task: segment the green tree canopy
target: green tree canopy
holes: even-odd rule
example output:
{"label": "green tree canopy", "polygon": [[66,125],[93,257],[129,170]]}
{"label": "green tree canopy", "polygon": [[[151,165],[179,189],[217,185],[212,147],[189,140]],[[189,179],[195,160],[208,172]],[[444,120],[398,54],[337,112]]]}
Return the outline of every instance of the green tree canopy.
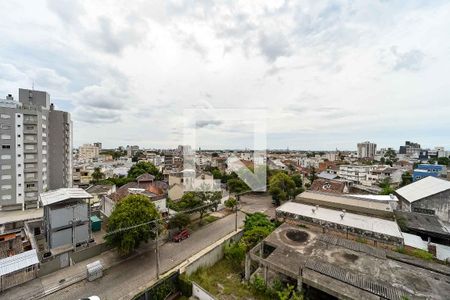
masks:
{"label": "green tree canopy", "polygon": [[237,200],[235,198],[231,197],[229,199],[224,202],[225,207],[230,208],[234,208],[237,204]]}
{"label": "green tree canopy", "polygon": [[219,203],[222,195],[220,191],[191,191],[193,192],[188,192],[183,195],[181,199],[176,205],[177,210],[180,211],[190,210],[191,213],[196,212],[200,212],[200,223],[202,222],[204,214],[209,210],[217,209]]}
{"label": "green tree canopy", "polygon": [[159,171],[157,167],[152,164],[152,163],[144,161],[141,161],[132,166],[128,172],[128,177],[131,178],[135,179],[139,176],[143,174],[147,173],[151,174],[155,176],[157,180],[161,180],[162,179],[162,175]]}
{"label": "green tree canopy", "polygon": [[239,178],[231,178],[233,179],[229,179],[227,182],[228,189],[230,193],[238,194],[246,191],[250,191],[250,189],[244,181]]}
{"label": "green tree canopy", "polygon": [[411,174],[408,172],[404,172],[402,175],[402,180],[400,185],[403,186],[407,185],[411,183],[412,183],[413,178]]}
{"label": "green tree canopy", "polygon": [[187,214],[180,212],[182,213],[178,213],[169,219],[169,223],[168,224],[170,229],[175,229],[176,227],[179,231],[180,230],[189,225],[191,220]]}
{"label": "green tree canopy", "polygon": [[95,183],[99,182],[102,178],[103,180],[104,174],[100,171],[102,170],[98,167],[96,167],[95,166],[94,171],[92,174],[92,178]]}
{"label": "green tree canopy", "polygon": [[146,242],[150,239],[154,239],[156,234],[155,230],[157,221],[154,223],[130,228],[130,227],[142,224],[159,219],[160,215],[155,206],[146,196],[140,195],[129,195],[122,199],[115,207],[108,221],[108,226],[106,240],[110,245],[116,246],[120,255],[128,255],[139,246],[142,241]]}
{"label": "green tree canopy", "polygon": [[282,201],[289,199],[289,197],[294,196],[295,192],[296,185],[292,178],[288,175],[282,172],[279,172],[270,178],[269,185],[270,185],[269,192],[271,194],[274,201],[276,205],[280,205]]}

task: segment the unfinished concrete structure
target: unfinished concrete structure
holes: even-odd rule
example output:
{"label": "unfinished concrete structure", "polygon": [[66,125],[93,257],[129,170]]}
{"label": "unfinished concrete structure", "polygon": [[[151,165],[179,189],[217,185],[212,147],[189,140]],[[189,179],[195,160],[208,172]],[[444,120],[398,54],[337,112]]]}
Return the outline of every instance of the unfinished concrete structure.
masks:
{"label": "unfinished concrete structure", "polygon": [[278,228],[262,242],[256,246],[246,255],[245,268],[245,279],[250,281],[252,274],[260,274],[268,285],[276,278],[289,283],[296,283],[297,289],[308,288],[312,287],[340,299],[446,299],[450,293],[450,267],[420,260],[399,253],[370,246],[365,244],[315,232],[285,223]]}

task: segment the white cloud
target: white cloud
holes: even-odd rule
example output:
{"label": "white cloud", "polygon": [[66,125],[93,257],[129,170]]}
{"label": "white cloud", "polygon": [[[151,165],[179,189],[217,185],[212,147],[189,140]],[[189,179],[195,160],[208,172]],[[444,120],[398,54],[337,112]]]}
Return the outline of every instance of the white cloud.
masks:
{"label": "white cloud", "polygon": [[[268,126],[270,147],[311,149],[323,147],[354,148],[357,141],[371,139],[383,146],[397,146],[407,139],[415,139],[425,145],[444,144],[440,139],[448,126],[449,102],[447,89],[450,66],[448,58],[450,18],[450,5],[445,2],[424,3],[412,1],[406,3],[386,1],[364,3],[349,1],[273,1],[269,3],[244,1],[226,2],[204,1],[195,4],[185,1],[137,2],[117,1],[110,5],[89,1],[42,1],[7,3],[0,4],[0,10],[6,11],[0,31],[0,93],[16,93],[18,87],[30,87],[33,80],[39,89],[47,89],[57,104],[66,105],[71,110],[75,124],[75,145],[101,139],[108,147],[126,143],[136,143],[151,147],[169,147],[180,143],[183,109],[206,104],[216,108],[267,108],[269,112]],[[220,147],[222,141],[227,141],[227,146],[233,146],[232,131],[219,119],[202,120],[208,145]],[[436,121],[431,124],[416,116],[424,112],[431,113]],[[241,147],[242,136],[236,133],[234,147]]]}

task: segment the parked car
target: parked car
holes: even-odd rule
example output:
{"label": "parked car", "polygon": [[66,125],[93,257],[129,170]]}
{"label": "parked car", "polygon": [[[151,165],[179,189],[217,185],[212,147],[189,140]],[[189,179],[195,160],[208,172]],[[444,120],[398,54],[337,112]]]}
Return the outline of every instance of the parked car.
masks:
{"label": "parked car", "polygon": [[189,231],[187,229],[183,229],[172,237],[172,241],[177,242],[179,242],[189,237],[190,235]]}

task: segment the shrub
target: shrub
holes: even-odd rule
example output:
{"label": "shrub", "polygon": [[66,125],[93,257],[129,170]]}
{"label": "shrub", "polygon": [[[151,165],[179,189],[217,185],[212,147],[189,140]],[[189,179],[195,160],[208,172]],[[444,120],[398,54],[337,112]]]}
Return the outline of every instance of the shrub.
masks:
{"label": "shrub", "polygon": [[246,250],[245,244],[241,242],[235,242],[225,246],[224,255],[226,259],[230,261],[235,268],[239,267],[244,259],[245,258]]}
{"label": "shrub", "polygon": [[251,285],[254,290],[259,293],[263,293],[262,294],[266,292],[266,285],[263,278],[261,276],[255,275],[252,281],[251,280]]}
{"label": "shrub", "polygon": [[179,289],[183,296],[190,297],[192,296],[192,282],[186,278],[187,277],[183,274],[182,274],[178,277],[178,281]]}

